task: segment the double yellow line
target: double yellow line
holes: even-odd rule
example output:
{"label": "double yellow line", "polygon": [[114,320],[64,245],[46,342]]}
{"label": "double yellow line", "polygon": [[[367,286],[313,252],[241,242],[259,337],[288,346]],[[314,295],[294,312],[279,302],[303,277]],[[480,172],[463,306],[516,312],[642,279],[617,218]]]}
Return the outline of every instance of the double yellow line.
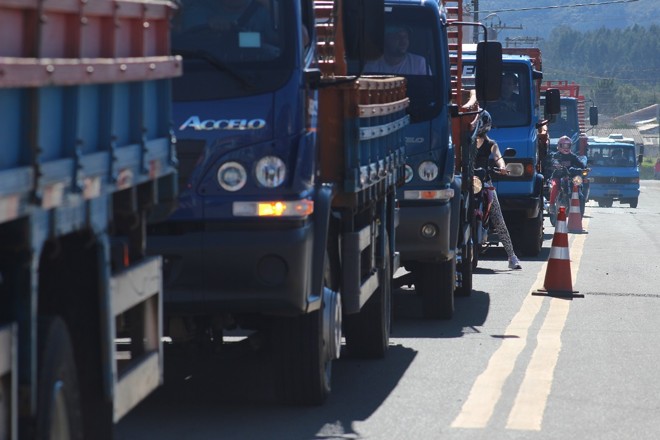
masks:
{"label": "double yellow line", "polygon": [[[501,398],[504,385],[511,374],[520,354],[528,344],[529,330],[540,310],[544,299],[550,302],[546,317],[537,335],[537,345],[532,355],[506,424],[506,429],[540,431],[549,394],[551,390],[554,372],[561,348],[561,334],[566,322],[571,301],[559,298],[532,296],[531,292],[524,300],[521,307],[507,328],[501,345],[491,357],[485,370],[476,380],[460,412],[451,425],[455,428],[485,428],[491,420],[495,407]],[[585,235],[576,235],[571,245],[571,257],[572,279],[575,280],[584,247]],[[543,266],[533,286],[532,291],[543,287],[547,266],[547,261]],[[585,219],[583,223],[586,230],[589,221]]]}

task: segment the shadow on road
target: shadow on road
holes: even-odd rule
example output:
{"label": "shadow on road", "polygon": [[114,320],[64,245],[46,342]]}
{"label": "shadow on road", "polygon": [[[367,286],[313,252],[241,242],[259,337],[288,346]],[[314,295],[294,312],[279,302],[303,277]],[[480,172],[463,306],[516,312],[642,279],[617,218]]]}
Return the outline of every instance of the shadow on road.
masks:
{"label": "shadow on road", "polygon": [[416,356],[416,350],[398,345],[391,345],[385,360],[360,360],[343,357],[333,363],[333,390],[325,405],[317,407],[303,407],[282,405],[275,397],[274,387],[275,379],[271,362],[266,354],[253,350],[237,349],[237,354],[203,358],[183,358],[176,356],[166,359],[166,380],[164,385],[119,423],[116,430],[116,440],[148,439],[171,440],[246,439],[309,439],[347,436],[351,438],[360,437],[354,433],[353,421],[367,420],[382,404],[396,386]]}

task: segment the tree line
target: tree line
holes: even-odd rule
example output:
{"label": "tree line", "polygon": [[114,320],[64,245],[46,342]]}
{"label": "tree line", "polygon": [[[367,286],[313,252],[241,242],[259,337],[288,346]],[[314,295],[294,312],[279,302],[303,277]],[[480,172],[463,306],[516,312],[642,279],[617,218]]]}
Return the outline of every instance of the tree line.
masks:
{"label": "tree line", "polygon": [[648,27],[636,25],[621,29],[613,29],[601,28],[596,30],[581,32],[567,26],[557,27],[549,38],[539,42],[543,57],[544,80],[565,80],[577,82],[581,85],[581,92],[598,106],[601,114],[609,116],[616,116],[640,109],[656,103],[660,94],[660,26],[655,24]]}

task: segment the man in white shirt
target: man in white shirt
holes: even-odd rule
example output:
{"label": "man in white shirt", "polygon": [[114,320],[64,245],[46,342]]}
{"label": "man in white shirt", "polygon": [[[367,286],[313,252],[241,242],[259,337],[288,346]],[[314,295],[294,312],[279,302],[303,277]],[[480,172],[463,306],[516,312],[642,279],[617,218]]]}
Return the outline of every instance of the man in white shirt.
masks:
{"label": "man in white shirt", "polygon": [[410,44],[410,29],[405,26],[387,26],[385,32],[385,44],[383,56],[377,60],[365,64],[364,73],[400,74],[401,75],[428,75],[430,74],[425,57],[407,52]]}

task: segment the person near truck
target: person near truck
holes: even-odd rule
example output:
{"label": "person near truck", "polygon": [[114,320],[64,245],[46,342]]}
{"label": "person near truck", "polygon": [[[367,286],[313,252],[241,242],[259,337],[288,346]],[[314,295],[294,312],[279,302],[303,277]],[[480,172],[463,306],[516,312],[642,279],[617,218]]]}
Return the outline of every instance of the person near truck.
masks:
{"label": "person near truck", "polygon": [[[497,144],[494,140],[490,139],[487,134],[492,127],[492,119],[489,113],[484,110],[472,123],[472,128],[476,130],[476,144],[477,150],[475,158],[475,167],[478,168],[488,169],[489,159],[492,157],[497,166],[496,171],[502,175],[508,175],[505,162]],[[484,189],[490,190],[493,197],[491,212],[491,219],[494,229],[498,236],[508,256],[508,268],[518,270],[522,269],[520,262],[514,251],[513,246],[502,212],[495,189],[488,175],[484,184]]]}
{"label": "person near truck", "polygon": [[[560,169],[563,167],[567,169],[574,168],[584,169],[585,165],[576,154],[571,151],[572,141],[570,137],[565,135],[559,138],[557,146],[558,151],[551,155],[550,158],[552,164],[550,169]],[[555,214],[556,207],[555,205],[555,201],[559,191],[559,179],[554,172],[551,178],[553,182],[550,193],[549,202],[549,209],[551,214]]]}
{"label": "person near truck", "polygon": [[364,71],[367,73],[376,73],[400,75],[429,75],[430,73],[426,60],[423,56],[415,54],[409,52],[411,29],[406,26],[400,25],[390,25],[385,28],[384,47],[384,51],[383,56],[376,60],[365,64]]}
{"label": "person near truck", "polygon": [[656,161],[654,168],[654,179],[659,180],[660,180],[660,156]]}

